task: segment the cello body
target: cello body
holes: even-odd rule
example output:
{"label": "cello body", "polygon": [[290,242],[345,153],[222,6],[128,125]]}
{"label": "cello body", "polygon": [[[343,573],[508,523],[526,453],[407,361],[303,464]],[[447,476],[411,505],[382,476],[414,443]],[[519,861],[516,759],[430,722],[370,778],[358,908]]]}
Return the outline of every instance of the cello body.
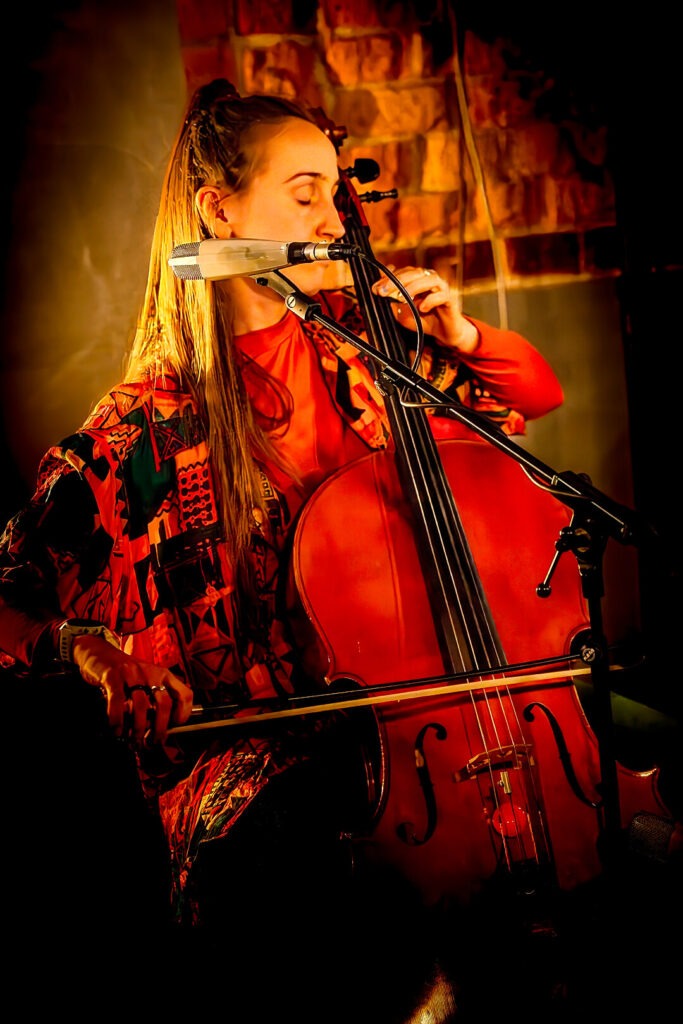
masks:
{"label": "cello body", "polygon": [[[599,749],[569,672],[519,676],[501,669],[475,676],[444,695],[397,697],[375,712],[378,741],[368,772],[368,819],[356,838],[360,859],[396,869],[431,904],[445,898],[465,903],[498,876],[526,878],[531,867],[564,891],[595,878],[602,870],[599,845],[602,824]],[[445,672],[407,504],[400,487],[392,452],[375,452],[342,469],[326,481],[303,508],[294,537],[292,575],[300,608],[299,635],[309,652],[309,667],[333,685],[347,680],[359,687],[390,686],[398,681],[439,677]],[[439,452],[509,665],[565,655],[588,625],[578,570],[572,556],[558,560],[551,595],[543,600],[535,592],[552,559],[559,532],[569,522],[566,506],[530,482],[517,463],[486,443],[476,440],[439,440]],[[620,808],[624,827],[639,812],[667,813],[657,793],[657,769],[637,773],[618,765]]]}

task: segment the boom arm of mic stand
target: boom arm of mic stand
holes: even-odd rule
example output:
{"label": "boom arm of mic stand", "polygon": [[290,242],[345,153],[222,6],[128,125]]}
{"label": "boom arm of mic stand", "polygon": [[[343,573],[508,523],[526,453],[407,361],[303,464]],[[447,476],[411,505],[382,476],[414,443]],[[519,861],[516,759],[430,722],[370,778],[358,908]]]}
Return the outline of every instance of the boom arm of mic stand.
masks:
{"label": "boom arm of mic stand", "polygon": [[255,276],[258,283],[272,288],[285,299],[286,306],[303,320],[315,320],[335,333],[383,366],[383,375],[393,383],[408,386],[428,400],[430,404],[439,404],[445,413],[470,427],[475,432],[514,459],[539,481],[544,481],[548,489],[561,501],[582,515],[589,509],[600,518],[606,533],[623,543],[639,543],[651,529],[636,512],[618,503],[593,486],[583,475],[556,471],[515,443],[484,415],[448,398],[425,379],[402,363],[390,359],[373,346],[337,322],[323,314],[321,304],[304,295],[278,270]]}

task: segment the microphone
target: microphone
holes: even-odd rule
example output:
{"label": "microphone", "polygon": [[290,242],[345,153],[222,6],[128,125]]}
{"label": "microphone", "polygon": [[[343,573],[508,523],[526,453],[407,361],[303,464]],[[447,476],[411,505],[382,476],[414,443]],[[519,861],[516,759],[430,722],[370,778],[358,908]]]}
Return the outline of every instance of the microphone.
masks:
{"label": "microphone", "polygon": [[174,247],[168,263],[177,277],[189,280],[218,280],[241,276],[252,276],[302,263],[346,259],[359,253],[358,246],[341,243],[285,242],[245,238],[230,238],[180,244]]}

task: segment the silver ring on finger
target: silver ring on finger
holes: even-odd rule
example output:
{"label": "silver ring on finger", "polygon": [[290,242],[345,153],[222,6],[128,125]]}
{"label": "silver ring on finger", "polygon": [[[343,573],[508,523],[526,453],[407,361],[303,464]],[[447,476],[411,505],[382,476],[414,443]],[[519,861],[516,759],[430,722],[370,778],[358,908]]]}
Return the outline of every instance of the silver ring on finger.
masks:
{"label": "silver ring on finger", "polygon": [[150,694],[156,692],[167,692],[167,687],[163,685],[152,685],[149,689]]}

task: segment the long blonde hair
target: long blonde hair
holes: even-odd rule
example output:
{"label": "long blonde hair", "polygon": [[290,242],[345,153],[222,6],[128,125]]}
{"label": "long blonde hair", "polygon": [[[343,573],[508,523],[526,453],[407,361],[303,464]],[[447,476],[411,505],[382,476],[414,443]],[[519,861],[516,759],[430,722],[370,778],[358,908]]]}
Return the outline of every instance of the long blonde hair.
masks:
{"label": "long blonde hair", "polygon": [[[167,261],[174,247],[185,241],[202,241],[210,236],[194,202],[197,189],[206,184],[225,185],[237,191],[246,186],[258,163],[258,148],[250,144],[249,132],[256,124],[279,124],[291,117],[313,120],[301,107],[282,97],[259,95],[240,97],[230,82],[219,78],[195,91],[175,142],[165,176],[153,237],[146,290],[128,363],[128,376],[176,374],[181,386],[191,394],[206,425],[212,467],[225,540],[240,577],[245,581],[246,555],[254,522],[254,509],[262,506],[259,469],[255,460],[266,457],[278,461],[265,429],[257,423],[244,387],[232,339],[231,312],[211,281],[184,281],[176,277]],[[287,397],[281,394],[284,422],[287,416]]]}

